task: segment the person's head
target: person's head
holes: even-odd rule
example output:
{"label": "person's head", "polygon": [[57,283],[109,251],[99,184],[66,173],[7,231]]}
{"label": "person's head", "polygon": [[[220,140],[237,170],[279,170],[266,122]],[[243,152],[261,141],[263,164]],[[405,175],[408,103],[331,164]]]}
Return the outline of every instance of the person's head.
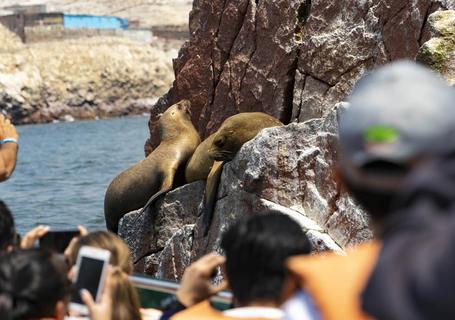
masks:
{"label": "person's head", "polygon": [[70,264],[75,265],[79,251],[82,246],[91,246],[107,250],[111,252],[110,264],[115,267],[118,267],[128,274],[133,273],[133,265],[129,247],[116,235],[107,231],[95,231],[79,238],[76,242],[70,253],[69,260],[70,258]]}
{"label": "person's head", "polygon": [[284,266],[285,261],[289,256],[305,254],[311,252],[311,246],[304,232],[297,222],[285,215],[270,211],[265,213],[256,215],[240,220],[228,229],[222,236],[221,245],[226,257],[226,275],[236,303],[242,307],[254,303],[272,303],[278,306],[282,301],[282,296],[286,274]]}
{"label": "person's head", "polygon": [[0,200],[0,252],[11,251],[16,244],[17,236],[13,217],[10,210],[4,202]]}
{"label": "person's head", "polygon": [[132,320],[141,320],[140,308],[140,304],[138,294],[136,290],[129,279],[128,275],[122,270],[118,267],[115,267],[111,276],[112,298],[114,302],[112,313],[112,320],[123,320],[127,319]]}
{"label": "person's head", "polygon": [[66,276],[66,265],[63,258],[50,252],[33,249],[31,250],[20,250],[5,254],[0,259],[0,318],[6,320],[22,320],[46,318],[63,319],[66,313],[66,307],[70,293],[70,283]]}
{"label": "person's head", "polygon": [[418,164],[439,154],[454,137],[455,127],[455,91],[446,84],[443,80],[430,70],[411,62],[401,61],[380,68],[359,81],[349,99],[350,106],[339,113],[339,132],[340,170],[343,181],[351,193],[372,217],[373,222],[379,224],[389,212],[395,198],[409,172]]}

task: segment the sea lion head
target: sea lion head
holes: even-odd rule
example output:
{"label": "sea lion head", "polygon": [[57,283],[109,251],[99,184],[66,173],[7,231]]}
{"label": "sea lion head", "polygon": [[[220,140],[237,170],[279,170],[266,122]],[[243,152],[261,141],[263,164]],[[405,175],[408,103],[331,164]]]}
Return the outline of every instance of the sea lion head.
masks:
{"label": "sea lion head", "polygon": [[181,117],[188,119],[191,119],[191,113],[190,106],[191,108],[191,103],[190,101],[185,99],[186,100],[182,100],[171,106],[161,115],[160,120],[161,121],[166,121],[170,120],[174,118]]}
{"label": "sea lion head", "polygon": [[239,126],[224,125],[226,126],[222,126],[214,136],[212,145],[209,150],[209,157],[217,161],[228,161],[232,160],[245,142],[250,140],[254,137],[256,133],[252,133]]}
{"label": "sea lion head", "polygon": [[160,135],[162,139],[171,138],[176,135],[178,135],[189,127],[194,128],[191,119],[191,109],[190,111],[191,103],[189,100],[182,100],[177,103],[169,107],[164,113],[160,115],[159,120],[159,129]]}
{"label": "sea lion head", "polygon": [[212,144],[208,151],[209,157],[217,161],[229,161],[233,159],[237,153],[246,142],[254,138],[262,129],[270,127],[281,126],[282,124],[279,120],[267,114],[260,112],[248,112],[244,113],[239,113],[228,118],[224,121],[219,129],[214,135]]}

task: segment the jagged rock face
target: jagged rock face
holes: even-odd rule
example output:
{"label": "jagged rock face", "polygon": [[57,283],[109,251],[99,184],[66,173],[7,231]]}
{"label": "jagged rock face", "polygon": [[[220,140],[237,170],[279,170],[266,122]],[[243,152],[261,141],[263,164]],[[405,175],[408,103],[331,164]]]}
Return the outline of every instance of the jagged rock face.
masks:
{"label": "jagged rock face", "polygon": [[[282,127],[265,129],[253,140],[245,144],[235,158],[224,166],[214,214],[214,221],[200,250],[195,250],[196,257],[211,249],[217,249],[217,242],[221,234],[232,221],[242,216],[258,213],[267,208],[276,208],[285,214],[289,214],[299,220],[304,228],[311,231],[313,245],[317,248],[328,248],[340,251],[345,247],[371,238],[372,234],[368,227],[368,218],[339,187],[335,180],[335,166],[337,159],[338,128],[335,109],[326,118],[310,120],[300,124],[292,124]],[[195,238],[202,233],[199,221],[196,223]],[[321,235],[314,239],[318,232],[327,233],[328,237]],[[323,239],[332,239],[329,243]]]}
{"label": "jagged rock face", "polygon": [[171,191],[157,204],[153,215],[149,212],[139,217],[136,213],[127,214],[120,224],[120,234],[127,242],[133,250],[135,259],[147,256],[136,265],[136,271],[168,279],[180,279],[186,266],[204,254],[213,250],[220,251],[219,243],[222,233],[239,218],[263,212],[268,209],[272,209],[292,217],[302,226],[316,251],[332,250],[342,253],[345,247],[371,238],[372,234],[368,227],[368,218],[339,187],[335,181],[335,168],[338,136],[337,111],[345,107],[341,104],[329,113],[326,117],[280,127],[265,129],[254,139],[244,145],[233,160],[225,164],[220,182],[213,219],[207,237],[203,236],[203,225],[202,216],[197,216],[201,210],[204,182],[199,181]]}
{"label": "jagged rock face", "polygon": [[[170,261],[173,261],[174,252],[178,251],[177,257],[183,257],[187,252],[188,256],[192,250],[183,250],[189,246],[186,241],[191,241],[191,237],[187,237],[187,240],[181,241],[173,247],[174,243],[171,239],[177,239],[177,235],[184,229],[187,231],[179,236],[180,237],[189,235],[189,231],[196,220],[198,216],[198,205],[202,200],[205,184],[204,180],[195,182],[171,191],[157,201],[154,206],[140,215],[138,210],[127,214],[120,220],[119,227],[119,235],[129,246],[132,252],[134,261],[140,260],[136,267],[136,271],[141,272],[148,270],[148,274],[154,274],[163,268],[159,269],[159,265],[169,265]],[[166,259],[155,259],[161,255],[168,255]],[[168,278],[172,278],[169,273],[174,269],[166,269]],[[148,257],[146,265],[143,258],[142,257]],[[181,251],[176,250],[182,247]]]}
{"label": "jagged rock face", "polygon": [[423,44],[419,52],[417,60],[427,65],[442,74],[446,78],[450,85],[455,85],[455,10],[448,10],[444,11],[438,11],[429,16],[429,21],[433,38]]}
{"label": "jagged rock face", "polygon": [[172,73],[166,57],[160,51],[148,45],[117,38],[96,38],[50,42],[27,45],[14,41],[15,38],[0,25],[0,39],[6,38],[10,39],[0,50],[0,108],[8,113],[15,123],[29,123],[46,122],[71,116],[78,119],[92,119],[99,117],[119,116],[134,113],[149,112],[156,100],[154,98],[164,93],[172,81]]}
{"label": "jagged rock face", "polygon": [[[296,0],[261,1],[245,0],[195,0],[190,17],[190,41],[183,46],[174,64],[176,79],[169,93],[159,101],[150,118],[184,97],[192,101],[193,121],[197,126],[202,137],[206,137],[217,129],[223,120],[234,113],[249,111],[263,111],[279,118],[282,122],[303,121],[325,115],[334,104],[343,100],[350,91],[357,80],[365,71],[392,60],[407,58],[414,59],[422,43],[429,39],[427,19],[429,14],[440,8],[455,8],[453,0],[440,1],[422,0],[381,0],[311,1],[310,16],[306,19],[307,6],[310,1]],[[150,152],[159,142],[155,123],[150,121],[151,136],[146,145],[146,153]]]}
{"label": "jagged rock face", "polygon": [[[245,144],[234,159],[224,166],[212,223],[207,237],[203,236],[202,216],[196,216],[178,232],[168,237],[163,249],[147,257],[139,268],[150,274],[178,279],[181,275],[182,266],[212,250],[219,250],[220,235],[233,223],[241,217],[259,213],[271,207],[295,218],[304,228],[316,251],[332,250],[341,252],[346,247],[371,238],[372,234],[368,226],[368,217],[336,183],[335,166],[337,155],[337,109],[332,106],[346,98],[358,79],[368,70],[390,61],[405,58],[415,59],[421,44],[430,38],[429,14],[441,8],[454,8],[454,1],[406,0],[381,0],[313,1],[308,19],[308,1],[195,0],[190,19],[191,39],[184,46],[174,64],[176,79],[170,91],[157,103],[156,112],[162,111],[180,99],[186,98],[192,101],[193,119],[203,138],[215,131],[223,120],[235,113],[249,111],[263,111],[276,117],[285,123],[296,122],[283,127],[265,129],[253,140]],[[150,124],[151,137],[145,145],[148,153],[158,142],[152,113]],[[158,229],[166,226],[155,225]],[[195,193],[192,198],[199,199]]]}

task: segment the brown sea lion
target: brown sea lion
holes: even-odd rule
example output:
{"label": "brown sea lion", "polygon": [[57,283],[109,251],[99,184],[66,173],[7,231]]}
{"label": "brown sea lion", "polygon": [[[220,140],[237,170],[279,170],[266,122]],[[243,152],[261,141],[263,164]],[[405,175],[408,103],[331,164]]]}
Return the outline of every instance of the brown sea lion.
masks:
{"label": "brown sea lion", "polygon": [[262,129],[271,127],[282,126],[282,122],[275,118],[267,114],[260,112],[249,112],[247,113],[240,113],[226,119],[216,133],[213,134],[213,141],[208,151],[208,156],[215,161],[208,176],[207,181],[204,198],[203,217],[204,235],[207,235],[212,219],[216,196],[224,162],[232,160],[243,145],[246,142],[254,138]]}
{"label": "brown sea lion", "polygon": [[212,145],[209,149],[209,157],[217,161],[229,161],[233,159],[244,143],[254,138],[262,129],[270,127],[280,126],[284,125],[279,120],[267,114],[260,112],[249,112],[247,113],[240,113],[226,119],[214,135]]}
{"label": "brown sea lion", "polygon": [[113,179],[106,192],[104,204],[104,211],[107,229],[117,233],[119,220],[128,212],[149,206],[157,197],[171,190],[177,169],[188,160],[200,142],[200,138],[191,121],[190,104],[189,100],[183,100],[168,108],[160,117],[159,124],[160,144],[149,156],[123,172]]}
{"label": "brown sea lion", "polygon": [[199,145],[191,157],[186,166],[185,171],[185,177],[187,184],[198,180],[206,180],[213,165],[214,161],[209,155],[209,149],[211,147],[215,133],[211,135],[201,143]]}

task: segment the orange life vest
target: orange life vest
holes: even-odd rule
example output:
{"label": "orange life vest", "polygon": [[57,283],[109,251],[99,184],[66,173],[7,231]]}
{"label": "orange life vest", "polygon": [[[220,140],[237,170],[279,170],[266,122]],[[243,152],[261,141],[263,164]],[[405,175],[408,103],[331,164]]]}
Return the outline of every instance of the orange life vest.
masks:
{"label": "orange life vest", "polygon": [[[178,313],[171,317],[171,320],[238,320],[241,318],[235,317],[230,317],[225,315],[221,312],[213,308],[208,301],[204,301],[200,303]],[[248,320],[269,320],[271,319],[257,318],[248,318]]]}
{"label": "orange life vest", "polygon": [[346,256],[338,255],[334,253],[318,255],[292,257],[287,262],[288,269],[295,275],[299,285],[312,297],[324,320],[331,320],[335,319],[346,320],[363,320],[372,318],[363,312],[361,308],[361,294],[377,260],[380,249],[380,243],[373,241],[358,246],[347,252]]}

